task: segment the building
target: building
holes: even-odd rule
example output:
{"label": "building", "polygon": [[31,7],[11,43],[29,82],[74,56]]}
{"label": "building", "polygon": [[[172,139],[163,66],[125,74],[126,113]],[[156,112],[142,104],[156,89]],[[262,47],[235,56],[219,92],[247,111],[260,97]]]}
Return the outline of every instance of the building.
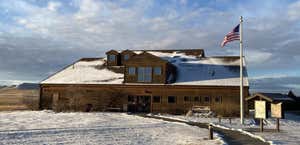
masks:
{"label": "building", "polygon": [[[185,113],[194,106],[208,106],[210,109],[218,114],[234,116],[239,115],[240,103],[240,92],[239,85],[240,81],[239,74],[239,64],[240,58],[235,56],[210,57],[206,57],[202,49],[189,49],[185,50],[127,50],[121,51],[111,50],[106,53],[107,58],[83,58],[68,66],[46,79],[40,83],[41,90],[40,94],[40,109],[52,109],[56,111],[119,111],[165,113]],[[244,96],[248,96],[249,92],[249,85],[245,65],[244,67]]]}

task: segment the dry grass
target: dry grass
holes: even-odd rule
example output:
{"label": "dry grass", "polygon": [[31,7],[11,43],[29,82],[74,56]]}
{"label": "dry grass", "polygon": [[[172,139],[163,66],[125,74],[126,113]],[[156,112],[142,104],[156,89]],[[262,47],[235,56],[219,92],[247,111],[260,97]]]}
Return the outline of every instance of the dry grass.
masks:
{"label": "dry grass", "polygon": [[34,110],[38,109],[38,101],[39,91],[37,90],[22,90],[14,88],[2,88],[4,89],[0,89],[0,111],[4,111],[21,110]]}

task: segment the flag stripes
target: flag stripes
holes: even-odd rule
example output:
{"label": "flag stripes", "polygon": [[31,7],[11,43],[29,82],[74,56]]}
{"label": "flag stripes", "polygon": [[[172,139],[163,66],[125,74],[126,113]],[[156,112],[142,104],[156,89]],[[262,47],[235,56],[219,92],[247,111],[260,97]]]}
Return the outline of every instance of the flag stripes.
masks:
{"label": "flag stripes", "polygon": [[234,29],[225,36],[221,44],[221,47],[223,47],[229,42],[237,40],[240,40],[239,27],[239,23]]}

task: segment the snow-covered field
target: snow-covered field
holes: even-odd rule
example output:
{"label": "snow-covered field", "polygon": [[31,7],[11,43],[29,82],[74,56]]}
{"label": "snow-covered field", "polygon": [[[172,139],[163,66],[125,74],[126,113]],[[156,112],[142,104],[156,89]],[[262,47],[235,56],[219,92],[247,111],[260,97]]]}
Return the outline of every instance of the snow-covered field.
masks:
{"label": "snow-covered field", "polygon": [[137,144],[135,145],[154,144],[164,145],[173,144],[222,144],[222,140],[218,137],[214,140],[207,140],[208,134],[208,130],[191,126],[181,123],[173,123],[155,119],[145,118],[133,115],[128,115],[124,113],[55,113],[51,111],[16,111],[14,112],[0,112],[0,144],[80,144],[109,144],[113,145],[124,144]]}
{"label": "snow-covered field", "polygon": [[246,118],[244,126],[240,124],[240,120],[241,119],[237,118],[232,119],[232,123],[230,124],[228,119],[222,119],[221,123],[220,124],[218,118],[206,118],[194,116],[189,117],[185,116],[163,115],[159,115],[157,116],[163,117],[181,120],[187,121],[198,122],[207,123],[211,123],[217,126],[228,129],[237,130],[250,135],[254,137],[260,138],[260,139],[271,143],[272,144],[296,145],[300,145],[300,115],[296,115],[292,113],[285,113],[285,118],[287,119],[281,119],[280,122],[280,132],[276,132],[275,130],[276,126],[276,120],[272,118],[268,118],[264,123],[265,123],[264,129],[265,127],[265,132],[259,132],[259,125],[256,125],[253,119],[247,119]]}

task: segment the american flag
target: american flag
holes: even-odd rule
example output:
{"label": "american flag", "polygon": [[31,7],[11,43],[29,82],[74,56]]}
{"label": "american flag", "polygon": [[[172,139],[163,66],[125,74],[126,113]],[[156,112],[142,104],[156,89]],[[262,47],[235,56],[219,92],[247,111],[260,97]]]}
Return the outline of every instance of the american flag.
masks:
{"label": "american flag", "polygon": [[240,40],[239,29],[240,24],[238,24],[234,29],[225,36],[222,43],[221,42],[221,47],[223,47],[227,44],[226,43],[236,40]]}

